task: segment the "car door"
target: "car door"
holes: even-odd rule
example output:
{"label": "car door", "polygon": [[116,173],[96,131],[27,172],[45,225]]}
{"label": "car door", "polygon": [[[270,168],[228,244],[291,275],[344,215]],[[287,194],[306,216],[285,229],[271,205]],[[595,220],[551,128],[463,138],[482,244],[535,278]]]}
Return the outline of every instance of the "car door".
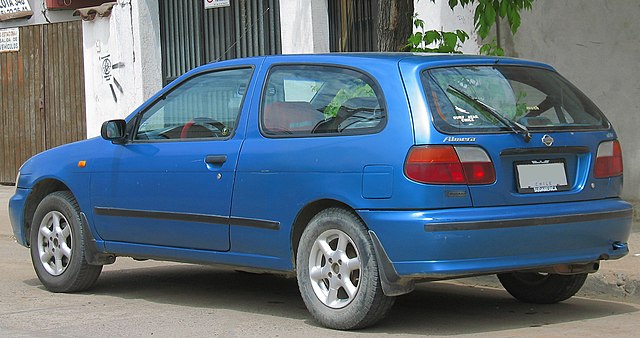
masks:
{"label": "car door", "polygon": [[122,145],[111,144],[94,171],[91,182],[91,194],[95,226],[99,237],[108,242],[132,243],[158,246],[223,251],[229,250],[229,217],[237,157],[244,137],[244,127],[248,108],[242,105],[253,73],[253,67],[236,67],[196,73],[164,93],[136,116],[130,141]]}

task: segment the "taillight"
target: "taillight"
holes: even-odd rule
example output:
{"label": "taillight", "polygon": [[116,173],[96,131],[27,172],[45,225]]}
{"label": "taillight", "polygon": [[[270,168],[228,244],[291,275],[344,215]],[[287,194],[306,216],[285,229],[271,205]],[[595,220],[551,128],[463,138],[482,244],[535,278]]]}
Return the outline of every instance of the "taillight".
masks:
{"label": "taillight", "polygon": [[490,158],[484,150],[478,147],[439,145],[429,145],[411,147],[405,163],[405,173],[408,178],[422,183],[435,184],[490,184],[495,182],[495,173],[493,165]]}
{"label": "taillight", "polygon": [[623,171],[623,164],[621,147],[617,140],[601,142],[597,151],[594,175],[597,178],[605,178],[622,175]]}

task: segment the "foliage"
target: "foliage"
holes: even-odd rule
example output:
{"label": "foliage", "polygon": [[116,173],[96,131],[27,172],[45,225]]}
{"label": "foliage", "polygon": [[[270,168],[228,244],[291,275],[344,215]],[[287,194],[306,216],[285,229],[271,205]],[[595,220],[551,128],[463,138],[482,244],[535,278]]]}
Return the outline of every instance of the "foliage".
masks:
{"label": "foliage", "polygon": [[[424,52],[447,53],[461,53],[458,49],[469,37],[465,31],[461,30],[457,30],[454,32],[447,32],[434,30],[424,31],[424,21],[414,16],[414,26],[422,30],[411,35],[408,40],[408,46],[412,52]],[[431,48],[427,47],[435,43],[435,47]]]}
{"label": "foliage", "polygon": [[490,42],[485,44],[480,47],[479,53],[485,55],[504,56],[504,51],[497,43],[497,41],[498,40],[494,39]]}
{"label": "foliage", "polygon": [[520,12],[524,10],[530,10],[532,7],[533,0],[448,0],[449,8],[454,9],[458,4],[464,7],[477,3],[474,14],[474,20],[475,28],[481,38],[485,39],[488,35],[492,27],[496,22],[496,17],[507,18],[510,27],[513,34],[517,32],[521,22]]}
{"label": "foliage", "polygon": [[355,97],[375,97],[375,94],[372,88],[366,83],[360,81],[360,84],[355,85],[349,88],[345,88],[341,89],[327,106],[324,110],[325,117],[333,117],[337,116],[338,111],[342,104],[348,100]]}
{"label": "foliage", "polygon": [[[491,29],[496,23],[497,18],[506,18],[512,33],[516,33],[521,23],[520,11],[532,9],[533,0],[448,0],[448,5],[452,9],[459,5],[463,7],[475,4],[474,19],[475,30],[482,39],[487,38]],[[414,16],[414,26],[422,30],[415,33],[408,38],[408,46],[411,51],[449,53],[460,53],[459,49],[462,43],[469,38],[468,34],[462,30],[457,30],[453,32],[438,31],[436,30],[424,31],[424,21]],[[504,51],[495,39],[480,47],[480,54],[504,56]]]}

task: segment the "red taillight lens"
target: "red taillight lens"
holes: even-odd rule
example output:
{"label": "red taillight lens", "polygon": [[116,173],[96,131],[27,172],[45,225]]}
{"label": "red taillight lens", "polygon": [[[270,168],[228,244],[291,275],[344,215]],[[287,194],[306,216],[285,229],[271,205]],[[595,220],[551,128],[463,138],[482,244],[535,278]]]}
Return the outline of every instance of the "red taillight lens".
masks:
{"label": "red taillight lens", "polygon": [[597,178],[605,178],[622,175],[623,171],[623,164],[621,147],[618,140],[602,142],[598,147],[594,175]]}
{"label": "red taillight lens", "polygon": [[477,147],[468,147],[462,146],[456,147],[445,145],[447,146],[421,146],[411,147],[405,163],[405,173],[408,178],[422,183],[437,184],[492,184],[495,180],[495,173],[492,162],[484,150]]}
{"label": "red taillight lens", "polygon": [[496,178],[493,164],[485,151],[478,147],[473,147],[457,146],[455,149],[462,164],[466,179],[468,184],[490,184],[494,182]]}

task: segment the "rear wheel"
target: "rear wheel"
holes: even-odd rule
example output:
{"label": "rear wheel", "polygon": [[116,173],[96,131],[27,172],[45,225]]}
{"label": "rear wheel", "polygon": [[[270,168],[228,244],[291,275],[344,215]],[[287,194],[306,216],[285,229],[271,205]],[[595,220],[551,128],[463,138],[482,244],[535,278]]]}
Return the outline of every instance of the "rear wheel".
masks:
{"label": "rear wheel", "polygon": [[543,304],[549,304],[563,301],[573,296],[578,292],[585,282],[587,274],[564,275],[554,274],[547,274],[532,272],[513,272],[511,273],[498,274],[498,278],[505,289],[515,298],[523,302]]}
{"label": "rear wheel", "polygon": [[32,262],[38,278],[47,289],[53,292],[72,292],[86,290],[94,284],[102,269],[101,265],[89,265],[85,258],[84,230],[86,231],[80,217],[80,209],[73,195],[67,191],[59,191],[46,196],[38,206],[34,215],[30,236],[30,247]]}
{"label": "rear wheel", "polygon": [[395,298],[384,295],[380,282],[376,258],[371,240],[363,223],[355,214],[343,209],[333,208],[322,211],[312,219],[302,235],[297,254],[297,275],[300,292],[307,307],[316,320],[326,327],[345,330],[362,328],[372,325],[384,317],[392,307]]}

